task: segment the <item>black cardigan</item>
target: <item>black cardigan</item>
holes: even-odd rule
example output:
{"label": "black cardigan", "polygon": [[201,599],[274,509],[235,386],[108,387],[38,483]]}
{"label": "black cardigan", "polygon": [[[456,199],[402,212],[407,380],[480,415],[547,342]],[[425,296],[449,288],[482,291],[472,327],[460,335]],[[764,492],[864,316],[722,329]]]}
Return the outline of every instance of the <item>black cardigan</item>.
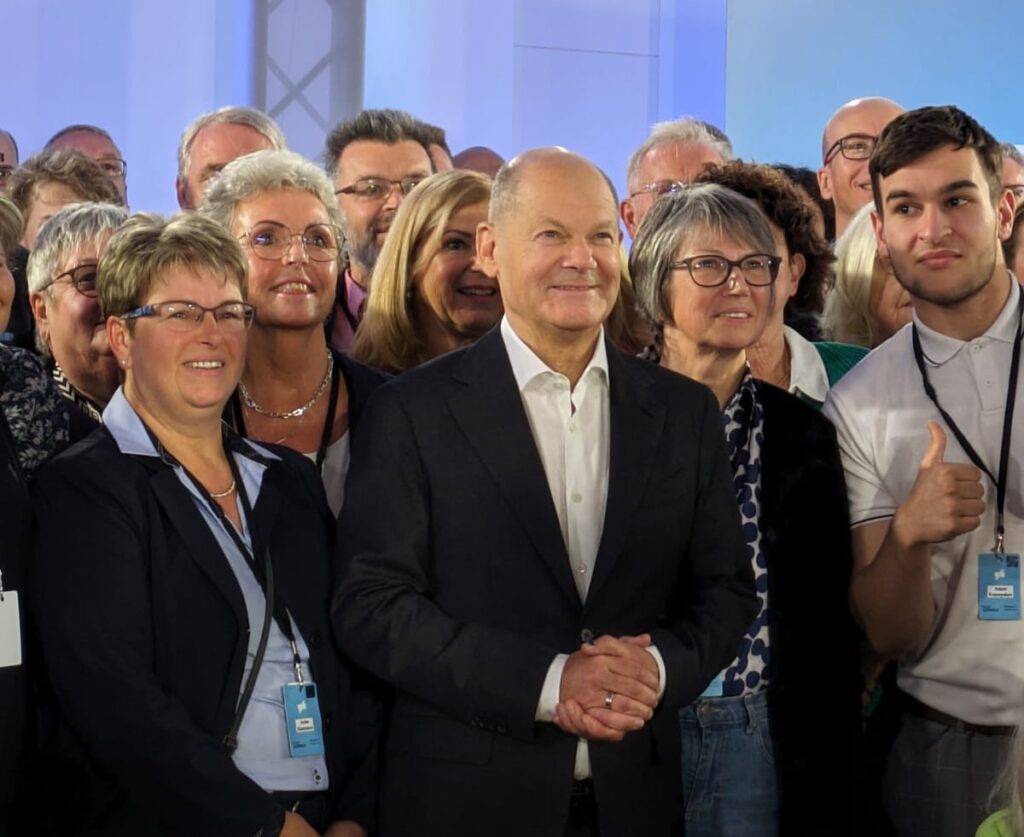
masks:
{"label": "black cardigan", "polygon": [[770,720],[776,756],[781,806],[781,835],[818,833],[826,822],[829,834],[852,834],[852,805],[860,715],[859,635],[848,605],[852,552],[845,481],[833,426],[819,412],[778,388],[757,381],[763,412],[761,540],[768,567],[769,631],[774,674],[768,694]]}

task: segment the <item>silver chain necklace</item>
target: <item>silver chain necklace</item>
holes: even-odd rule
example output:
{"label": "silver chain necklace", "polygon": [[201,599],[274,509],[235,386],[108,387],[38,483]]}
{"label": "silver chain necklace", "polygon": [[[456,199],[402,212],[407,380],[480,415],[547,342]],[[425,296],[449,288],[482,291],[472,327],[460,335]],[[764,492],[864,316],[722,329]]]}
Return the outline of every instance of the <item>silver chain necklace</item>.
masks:
{"label": "silver chain necklace", "polygon": [[325,392],[331,380],[334,367],[333,356],[328,348],[327,357],[327,368],[324,376],[318,388],[308,402],[290,411],[280,412],[268,409],[260,405],[254,400],[241,380],[238,385],[240,394],[245,405],[254,412],[276,419],[290,419],[300,417],[310,410],[321,398]]}

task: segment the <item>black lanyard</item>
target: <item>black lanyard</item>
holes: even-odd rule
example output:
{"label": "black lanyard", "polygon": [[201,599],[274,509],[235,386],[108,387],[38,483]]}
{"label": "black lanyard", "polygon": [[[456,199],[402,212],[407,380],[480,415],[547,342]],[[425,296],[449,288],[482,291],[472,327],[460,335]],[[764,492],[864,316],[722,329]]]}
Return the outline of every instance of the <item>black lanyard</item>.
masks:
{"label": "black lanyard", "polygon": [[916,324],[912,325],[913,352],[921,375],[925,391],[972,462],[989,477],[996,487],[997,495],[997,515],[994,552],[1003,555],[1005,538],[1004,509],[1008,475],[1008,467],[1014,408],[1016,396],[1021,344],[1024,337],[1024,292],[1019,292],[1018,321],[1011,362],[1003,423],[998,477],[994,476],[952,418],[939,403],[935,390],[929,380]]}
{"label": "black lanyard", "polygon": [[[232,522],[204,485],[179,461],[168,451],[147,425],[142,423],[162,460],[173,466],[179,467],[190,480],[224,528],[245,560],[264,593],[266,610],[272,613],[275,621],[289,643],[293,656],[293,664],[299,683],[303,682],[301,658],[287,607],[275,590],[271,553],[268,545],[264,552],[263,565],[258,564],[252,551]],[[255,541],[254,516],[243,480],[225,434],[223,438],[225,455],[228,461],[241,507],[241,513],[251,540]],[[257,666],[255,664],[250,678],[254,681]]]}
{"label": "black lanyard", "polygon": [[[336,362],[333,366],[330,388],[328,395],[329,399],[327,411],[316,456],[315,464],[322,476],[324,464],[336,414],[337,400],[340,382],[340,364]],[[237,388],[230,400],[236,429],[240,436],[248,438],[244,420],[242,406]]]}

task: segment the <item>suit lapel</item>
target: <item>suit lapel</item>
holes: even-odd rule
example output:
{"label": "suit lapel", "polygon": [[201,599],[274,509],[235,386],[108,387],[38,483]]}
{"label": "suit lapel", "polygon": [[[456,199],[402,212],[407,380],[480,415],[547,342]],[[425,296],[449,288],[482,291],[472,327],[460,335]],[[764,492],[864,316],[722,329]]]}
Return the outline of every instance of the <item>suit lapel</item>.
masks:
{"label": "suit lapel", "polygon": [[588,602],[592,601],[619,559],[622,547],[635,511],[646,490],[664,422],[664,407],[650,392],[650,380],[629,370],[620,352],[609,344],[607,348],[609,372],[609,398],[610,442],[609,483],[603,532],[594,568],[594,574],[588,593]]}
{"label": "suit lapel", "polygon": [[156,498],[165,511],[174,531],[184,544],[190,556],[227,600],[241,626],[248,625],[247,613],[239,584],[219,545],[195,505],[192,496],[185,490],[173,469],[154,457],[140,455],[139,459],[151,474],[151,483]]}
{"label": "suit lapel", "polygon": [[454,376],[457,384],[449,396],[449,403],[455,419],[471,445],[493,478],[511,510],[529,537],[568,600],[578,609],[581,605],[573,580],[564,541],[543,468],[499,329],[495,328],[466,352]]}

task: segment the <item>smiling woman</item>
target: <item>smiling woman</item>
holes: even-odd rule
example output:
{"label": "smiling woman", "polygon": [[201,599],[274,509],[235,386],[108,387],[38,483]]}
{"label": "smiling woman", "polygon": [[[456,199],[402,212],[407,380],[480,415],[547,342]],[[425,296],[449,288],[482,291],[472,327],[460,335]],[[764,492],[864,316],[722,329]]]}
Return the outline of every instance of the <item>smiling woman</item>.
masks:
{"label": "smiling woman", "polygon": [[475,341],[498,322],[503,310],[497,281],[481,272],[476,251],[476,227],[487,218],[491,181],[487,176],[461,169],[430,177],[415,188],[400,206],[373,273],[366,310],[355,339],[351,356],[391,374],[401,373],[435,357]]}
{"label": "smiling woman", "polygon": [[351,779],[370,738],[353,729],[349,678],[331,643],[326,591],[331,588],[334,523],[316,472],[302,457],[287,449],[256,445],[225,428],[221,416],[242,372],[253,307],[246,300],[246,259],[236,240],[216,222],[191,211],[166,221],[157,215],[137,214],[114,235],[98,266],[99,297],[111,348],[126,377],[104,413],[105,426],[48,464],[37,480],[36,509],[43,522],[38,555],[40,583],[32,593],[42,619],[38,627],[61,723],[68,731],[54,737],[54,760],[75,765],[64,777],[69,798],[84,801],[56,812],[61,832],[117,834],[321,834],[332,822],[349,821],[347,833],[360,835],[369,813]]}
{"label": "smiling woman", "polygon": [[307,456],[319,467],[332,511],[337,514],[342,506],[351,439],[366,399],[384,377],[328,347],[324,324],[334,302],[338,275],[341,218],[333,189],[323,170],[293,152],[265,150],[232,161],[209,184],[200,210],[221,224],[242,244],[248,265],[249,299],[257,308],[244,370],[229,409],[230,421],[243,436],[271,443],[283,444]]}
{"label": "smiling woman", "polygon": [[[680,711],[687,835],[700,837],[742,834],[752,837],[813,833],[826,812],[847,806],[858,733],[860,684],[857,634],[847,606],[847,590],[852,564],[846,496],[835,433],[829,421],[794,396],[752,377],[745,350],[760,338],[771,311],[780,264],[771,224],[755,203],[722,185],[701,183],[661,198],[646,216],[637,233],[629,262],[641,308],[661,336],[660,364],[706,384],[718,396],[734,478],[734,486],[761,608],[737,651],[736,659],[713,680],[698,701]],[[824,701],[812,677],[821,659],[829,659],[829,698]],[[710,770],[697,763],[699,754],[715,751]],[[821,729],[830,730],[826,747],[821,744]],[[849,833],[837,824],[834,834]]]}

